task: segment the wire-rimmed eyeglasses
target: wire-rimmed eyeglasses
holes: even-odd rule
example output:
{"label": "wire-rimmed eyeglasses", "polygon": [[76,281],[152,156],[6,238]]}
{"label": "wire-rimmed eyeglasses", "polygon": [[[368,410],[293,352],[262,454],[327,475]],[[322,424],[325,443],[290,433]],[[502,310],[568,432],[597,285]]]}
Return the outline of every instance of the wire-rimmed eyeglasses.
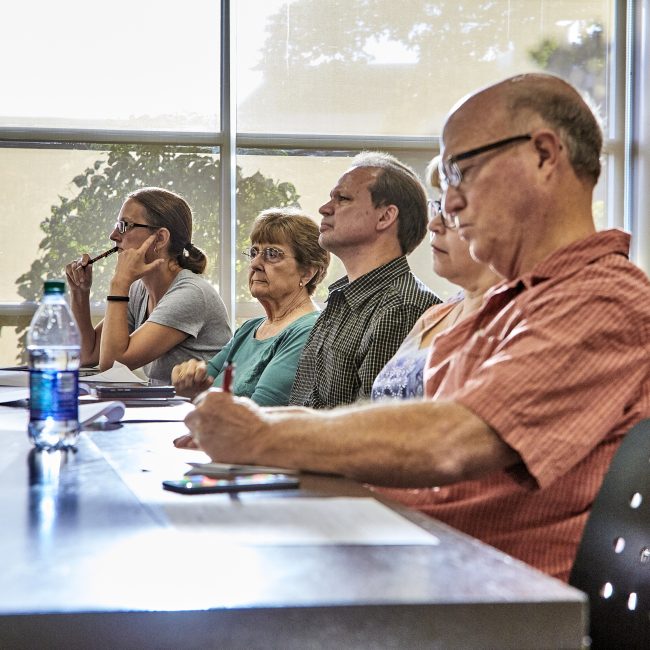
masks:
{"label": "wire-rimmed eyeglasses", "polygon": [[444,212],[441,199],[427,201],[429,212],[429,221],[432,221],[438,217],[446,229],[452,229],[456,227],[456,223],[454,219],[449,216]]}
{"label": "wire-rimmed eyeglasses", "polygon": [[146,224],[142,224],[118,220],[114,225],[114,230],[117,230],[121,235],[130,230],[137,227],[153,229],[157,229],[157,227]]}
{"label": "wire-rimmed eyeglasses", "polygon": [[268,247],[261,249],[255,246],[252,246],[242,251],[242,254],[252,261],[261,254],[264,262],[271,263],[277,263],[281,261],[285,258],[291,258],[292,256],[286,254],[283,250],[273,247]]}
{"label": "wire-rimmed eyeglasses", "polygon": [[463,179],[462,173],[457,163],[487,152],[501,148],[513,143],[527,141],[532,139],[532,134],[522,134],[493,142],[455,155],[450,156],[447,160],[441,160],[439,167],[440,184],[443,190],[450,186],[455,188],[459,187]]}

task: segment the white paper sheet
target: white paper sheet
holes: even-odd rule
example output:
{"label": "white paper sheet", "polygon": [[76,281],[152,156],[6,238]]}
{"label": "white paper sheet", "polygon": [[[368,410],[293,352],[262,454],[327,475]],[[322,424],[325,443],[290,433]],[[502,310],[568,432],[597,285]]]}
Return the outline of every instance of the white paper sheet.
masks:
{"label": "white paper sheet", "polygon": [[[116,422],[120,420],[124,414],[125,410],[124,406],[121,402],[113,401],[103,401],[79,406],[79,420],[82,429],[92,422],[98,420],[102,417],[111,422]],[[20,431],[27,431],[27,427],[29,419],[29,411],[25,408],[0,406],[0,417],[3,430]]]}
{"label": "white paper sheet", "polygon": [[0,370],[0,386],[21,387],[29,387],[29,374],[27,370]]}
{"label": "white paper sheet", "polygon": [[124,383],[139,383],[144,384],[148,383],[148,379],[140,372],[131,371],[126,365],[116,361],[109,370],[92,375],[85,376],[79,381],[83,382]]}
{"label": "white paper sheet", "polygon": [[6,403],[21,400],[25,400],[29,398],[29,388],[25,387],[4,386],[0,384],[0,403]]}
{"label": "white paper sheet", "polygon": [[82,428],[95,421],[103,417],[110,422],[119,422],[123,417],[125,413],[125,405],[119,401],[105,401],[87,404],[79,404],[79,420]]}
{"label": "white paper sheet", "polygon": [[255,465],[229,464],[227,463],[210,462],[208,463],[189,463],[190,469],[185,472],[185,476],[207,475],[213,477],[219,477],[228,476],[232,474],[247,475],[261,473],[282,474],[295,475],[300,474],[298,470],[284,468]]}
{"label": "white paper sheet", "polygon": [[[100,382],[107,383],[129,383],[148,384],[148,379],[141,373],[132,371],[126,366],[116,361],[111,369],[91,375],[80,377],[79,384]],[[0,370],[0,387],[16,387],[29,388],[29,372],[25,369],[23,370]],[[5,399],[0,392],[0,398],[3,402],[12,401],[16,399],[23,399],[23,397],[17,397],[12,400]]]}
{"label": "white paper sheet", "polygon": [[20,431],[25,433],[25,439],[27,439],[28,412],[26,408],[11,407],[0,405],[0,420],[2,423],[2,428],[3,432],[8,431]]}
{"label": "white paper sheet", "polygon": [[330,498],[276,498],[232,499],[227,496],[201,495],[188,496],[176,495],[175,503],[165,503],[164,509],[173,527],[185,530],[191,529],[199,534],[207,536],[215,543],[242,544],[256,546],[279,545],[321,545],[340,544],[363,545],[438,545],[439,539],[374,499],[342,497]]}
{"label": "white paper sheet", "polygon": [[152,422],[183,422],[186,415],[195,408],[191,402],[170,400],[167,405],[157,405],[154,403],[151,405],[132,407],[125,401],[126,410],[122,420],[126,422],[137,422],[141,421]]}

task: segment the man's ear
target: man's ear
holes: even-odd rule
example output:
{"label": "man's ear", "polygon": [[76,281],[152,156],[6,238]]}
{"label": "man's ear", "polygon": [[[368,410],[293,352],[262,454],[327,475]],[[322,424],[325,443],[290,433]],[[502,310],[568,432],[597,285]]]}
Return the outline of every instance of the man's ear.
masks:
{"label": "man's ear", "polygon": [[385,230],[393,225],[397,221],[399,210],[397,206],[393,204],[391,204],[382,207],[377,224],[377,230]]}
{"label": "man's ear", "polygon": [[533,144],[537,155],[538,161],[537,165],[539,169],[549,172],[556,168],[565,147],[556,133],[550,130],[540,130],[533,135]]}

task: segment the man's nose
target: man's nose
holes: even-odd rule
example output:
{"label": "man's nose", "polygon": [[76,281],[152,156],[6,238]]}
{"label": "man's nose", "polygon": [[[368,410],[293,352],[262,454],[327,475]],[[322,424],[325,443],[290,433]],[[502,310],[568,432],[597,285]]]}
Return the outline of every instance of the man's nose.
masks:
{"label": "man's nose", "polygon": [[328,215],[332,213],[332,201],[330,200],[322,205],[319,209],[319,213],[324,216]]}

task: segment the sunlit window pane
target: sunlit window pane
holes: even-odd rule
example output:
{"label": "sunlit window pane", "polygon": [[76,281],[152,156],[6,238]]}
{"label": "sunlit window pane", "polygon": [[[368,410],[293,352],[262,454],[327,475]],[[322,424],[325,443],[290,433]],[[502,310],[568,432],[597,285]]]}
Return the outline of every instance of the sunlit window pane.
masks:
{"label": "sunlit window pane", "polygon": [[439,134],[447,111],[457,100],[478,87],[520,72],[543,70],[561,75],[603,103],[606,91],[606,60],[610,39],[609,0],[505,0],[483,1],[361,0],[238,0],[238,82],[239,130],[246,132],[400,135]]}
{"label": "sunlit window pane", "polygon": [[0,65],[2,84],[0,99],[0,126],[189,131],[215,131],[219,129],[220,3],[213,0],[194,0],[180,4],[175,0],[119,0],[93,5],[84,0],[58,0],[54,2],[24,0],[1,3],[0,22],[3,26],[0,42]]}
{"label": "sunlit window pane", "polygon": [[[40,300],[43,279],[65,278],[65,264],[86,252],[93,256],[113,246],[109,236],[125,196],[139,187],[156,185],[178,192],[188,200],[194,212],[193,243],[204,250],[209,258],[206,276],[218,289],[219,269],[217,252],[219,245],[219,153],[207,148],[187,148],[158,146],[132,147],[124,145],[102,146],[80,145],[53,148],[47,145],[31,146],[0,148],[0,196],[4,199],[2,220],[6,236],[0,238],[0,257],[3,261],[3,271],[0,275],[0,302]],[[91,301],[101,313],[116,259],[110,257],[94,265]],[[10,341],[3,326],[0,342],[2,363],[11,363],[17,352],[15,339]],[[0,325],[13,324],[10,318],[0,321]]]}

